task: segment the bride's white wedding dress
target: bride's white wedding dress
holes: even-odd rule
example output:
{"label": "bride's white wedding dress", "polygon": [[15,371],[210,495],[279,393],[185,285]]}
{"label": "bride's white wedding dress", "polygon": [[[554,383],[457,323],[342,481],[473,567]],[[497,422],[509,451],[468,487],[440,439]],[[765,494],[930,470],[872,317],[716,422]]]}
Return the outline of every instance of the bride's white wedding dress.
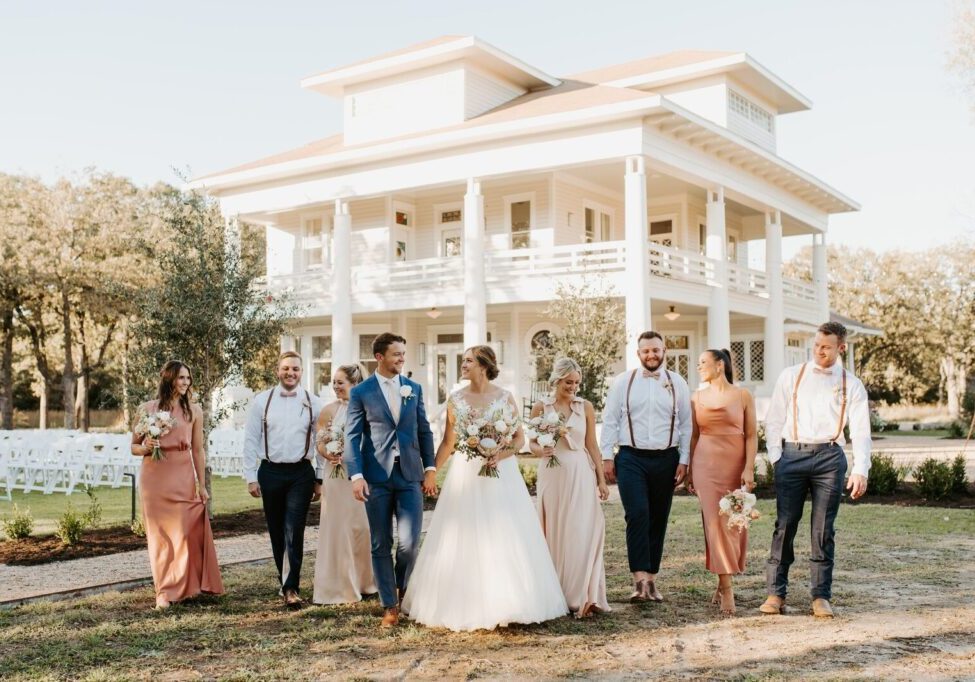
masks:
{"label": "bride's white wedding dress", "polygon": [[[568,610],[535,509],[514,457],[503,459],[498,466],[499,478],[478,476],[483,462],[480,457],[468,462],[466,455],[455,453],[450,460],[450,466],[403,601],[403,609],[412,620],[431,627],[443,627],[456,631],[488,630],[514,623],[537,623],[566,615]],[[458,392],[451,396],[456,410],[474,410]]]}

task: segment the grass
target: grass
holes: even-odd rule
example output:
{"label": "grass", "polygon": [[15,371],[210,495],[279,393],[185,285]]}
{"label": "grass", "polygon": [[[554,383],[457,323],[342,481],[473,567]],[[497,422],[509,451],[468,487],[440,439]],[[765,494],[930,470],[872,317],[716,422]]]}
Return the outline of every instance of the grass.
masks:
{"label": "grass", "polygon": [[[236,680],[338,677],[344,679],[400,677],[420,678],[650,676],[726,679],[783,679],[840,672],[868,678],[878,650],[905,657],[912,646],[894,635],[900,621],[912,616],[916,598],[922,608],[945,608],[935,619],[940,623],[969,603],[972,578],[965,570],[975,544],[975,512],[862,504],[842,507],[838,521],[838,552],[834,603],[855,614],[824,625],[807,617],[758,618],[752,610],[764,597],[763,567],[771,534],[773,501],[759,501],[764,517],[752,530],[747,573],[735,581],[740,615],[734,619],[721,619],[707,603],[715,580],[704,568],[699,510],[695,499],[677,498],[671,518],[660,586],[667,596],[666,603],[636,606],[625,603],[631,584],[625,565],[624,522],[619,504],[607,504],[606,569],[612,612],[584,622],[565,618],[534,626],[516,626],[493,632],[458,634],[408,624],[390,633],[377,630],[379,607],[375,601],[286,612],[279,606],[273,574],[268,566],[237,568],[224,572],[228,595],[177,606],[167,612],[152,612],[152,593],[147,589],[0,611],[0,669],[6,679],[182,679],[196,676]],[[796,604],[806,603],[808,525],[796,540],[797,558],[792,577]],[[857,629],[879,618],[883,630],[858,644]],[[813,647],[827,632],[836,635],[836,644]],[[953,657],[950,650],[935,650],[941,667]],[[762,646],[762,637],[781,637],[781,645]],[[943,667],[915,677],[943,676]],[[307,563],[304,578],[306,590],[312,573]],[[741,656],[747,661],[734,668],[730,662]],[[917,657],[894,664],[918,664]],[[844,659],[844,647],[857,645]],[[912,625],[911,636],[924,634]],[[894,667],[900,676],[910,669]]]}
{"label": "grass", "polygon": [[[12,501],[0,500],[0,517],[8,516],[15,502],[21,510],[29,508],[35,520],[34,535],[53,534],[56,522],[69,503],[76,509],[82,510],[88,508],[88,500],[83,488],[79,487],[71,496],[58,493],[47,495],[37,492],[12,491]],[[214,477],[212,481],[215,514],[231,513],[260,506],[260,502],[248,496],[246,485],[242,479],[230,477],[226,478]],[[128,526],[131,516],[131,488],[121,488],[99,487],[94,490],[103,509],[102,525],[109,526],[123,524]]]}

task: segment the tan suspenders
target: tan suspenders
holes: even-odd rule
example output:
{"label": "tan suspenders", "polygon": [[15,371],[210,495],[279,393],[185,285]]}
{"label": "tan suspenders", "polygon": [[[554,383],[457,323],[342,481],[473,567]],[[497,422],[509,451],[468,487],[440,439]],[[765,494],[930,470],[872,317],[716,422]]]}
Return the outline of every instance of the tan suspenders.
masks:
{"label": "tan suspenders", "polygon": [[[668,384],[672,399],[672,406],[669,435],[667,449],[671,448],[672,444],[676,417],[676,394],[673,381],[668,370],[663,370],[667,378]],[[639,370],[633,370],[628,381],[626,393],[626,409],[629,432],[632,447],[636,448],[633,425],[630,410],[630,396],[633,383]]]}
{"label": "tan suspenders", "polygon": [[[277,389],[276,388],[271,390],[266,403],[262,423],[262,430],[264,446],[265,459],[270,462],[268,441],[267,424],[269,409],[274,393]],[[311,442],[311,435],[314,423],[311,405],[310,395],[306,389],[304,390],[309,409],[309,420],[305,442],[305,447],[302,456],[303,460],[306,456]]]}
{"label": "tan suspenders", "polygon": [[[806,368],[806,364],[804,362],[800,370],[794,385],[792,399],[793,442],[799,443],[798,432],[798,390]],[[847,403],[847,371],[843,367],[842,372],[841,399],[841,407],[837,432],[830,442],[835,442],[839,440],[842,434],[844,426],[845,414]]]}

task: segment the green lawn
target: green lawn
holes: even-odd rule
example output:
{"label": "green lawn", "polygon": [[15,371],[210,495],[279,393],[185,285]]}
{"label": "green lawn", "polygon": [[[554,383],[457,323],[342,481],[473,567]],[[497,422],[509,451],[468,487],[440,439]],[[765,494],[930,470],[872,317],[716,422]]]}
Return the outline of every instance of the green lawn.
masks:
{"label": "green lawn", "polygon": [[[29,508],[35,520],[34,535],[53,534],[56,521],[70,503],[75,509],[87,509],[89,502],[83,489],[79,488],[70,496],[56,493],[48,495],[38,492],[24,493],[18,490],[12,493],[12,501],[0,500],[0,518],[7,517],[15,502],[21,510]],[[214,477],[212,483],[215,514],[230,513],[257,507],[261,504],[249,496],[243,479]],[[99,487],[94,490],[103,509],[102,525],[129,524],[131,511],[131,488],[121,488]]]}
{"label": "green lawn", "polygon": [[[971,560],[975,546],[975,511],[864,505],[842,507],[838,522],[838,558],[833,599],[840,616],[834,621],[816,621],[808,616],[808,525],[799,532],[791,598],[797,615],[763,619],[753,611],[764,598],[763,566],[771,535],[773,501],[758,502],[764,515],[751,534],[748,573],[735,581],[740,613],[733,619],[722,618],[708,603],[714,580],[704,569],[699,509],[695,499],[677,498],[672,514],[660,587],[667,597],[666,603],[632,606],[625,602],[631,585],[626,569],[622,511],[618,504],[607,504],[606,567],[612,612],[584,622],[566,618],[539,625],[513,627],[489,633],[456,634],[409,624],[389,633],[377,630],[380,608],[375,601],[286,612],[281,608],[269,566],[237,568],[225,572],[228,595],[155,612],[150,588],[0,611],[0,670],[6,679],[226,679],[231,680],[327,678],[354,679],[419,678],[428,679],[609,677],[707,679],[968,678],[975,674]],[[305,590],[313,573],[306,563]]]}

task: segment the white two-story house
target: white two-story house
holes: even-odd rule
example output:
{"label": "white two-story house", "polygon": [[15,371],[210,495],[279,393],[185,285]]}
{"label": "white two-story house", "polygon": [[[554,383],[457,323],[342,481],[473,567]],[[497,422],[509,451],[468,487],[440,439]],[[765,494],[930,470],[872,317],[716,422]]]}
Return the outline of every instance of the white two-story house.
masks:
{"label": "white two-story house", "polygon": [[[739,381],[764,395],[784,365],[803,360],[816,325],[829,318],[825,242],[830,214],[858,210],[855,201],[776,155],[777,117],[810,108],[809,100],[745,53],[681,51],[568,76],[551,76],[473,36],[448,36],[306,78],[302,87],[344,102],[344,131],[305,146],[194,180],[193,185],[218,198],[226,218],[267,226],[267,283],[272,290],[292,290],[306,308],[282,346],[302,353],[308,389],[326,394],[332,367],[357,360],[372,370],[371,340],[379,331],[394,330],[409,339],[408,371],[426,386],[428,409],[443,403],[458,377],[462,349],[475,343],[492,343],[503,367],[500,381],[521,396],[530,395],[538,371],[532,357],[546,336],[572,321],[547,319],[543,312],[559,284],[599,273],[624,305],[629,341],[622,366],[634,364],[635,334],[652,327],[667,336],[670,368],[695,383],[696,354],[709,347],[732,349]],[[807,234],[814,247],[814,282],[806,283],[782,277],[782,238]],[[764,241],[764,268],[749,268],[748,245]]]}

